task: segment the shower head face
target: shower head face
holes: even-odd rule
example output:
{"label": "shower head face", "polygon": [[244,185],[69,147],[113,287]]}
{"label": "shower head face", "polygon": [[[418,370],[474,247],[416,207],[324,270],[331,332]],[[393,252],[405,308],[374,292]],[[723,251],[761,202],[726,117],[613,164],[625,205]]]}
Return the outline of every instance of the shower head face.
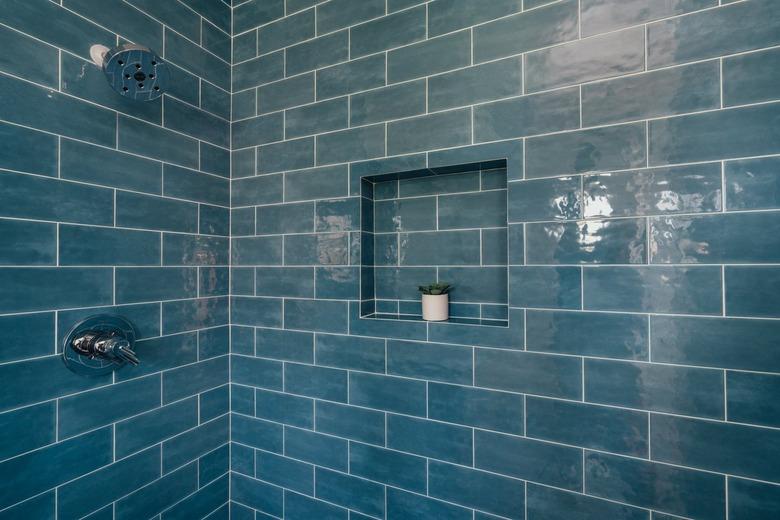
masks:
{"label": "shower head face", "polygon": [[149,101],[159,98],[167,88],[170,77],[170,72],[166,63],[150,49],[142,46],[127,44],[112,49],[105,53],[103,60],[103,69],[112,88],[125,97],[141,101]]}

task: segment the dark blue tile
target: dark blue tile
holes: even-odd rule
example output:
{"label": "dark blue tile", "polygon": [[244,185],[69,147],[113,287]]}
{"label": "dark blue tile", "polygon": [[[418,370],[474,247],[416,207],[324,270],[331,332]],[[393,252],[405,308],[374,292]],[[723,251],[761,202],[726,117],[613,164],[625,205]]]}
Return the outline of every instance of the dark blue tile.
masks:
{"label": "dark blue tile", "polygon": [[231,475],[230,482],[230,498],[239,502],[253,508],[276,516],[281,517],[283,513],[283,493],[282,489],[272,485],[264,483],[254,479],[240,475]]}
{"label": "dark blue tile", "polygon": [[436,498],[440,498],[457,504],[490,512],[512,519],[524,519],[524,505],[525,483],[519,480],[502,477],[494,474],[434,461],[429,462],[429,495]]}
{"label": "dark blue tile", "polygon": [[230,210],[226,208],[206,205],[199,205],[199,229],[201,233],[214,235],[227,236],[230,234]]}
{"label": "dark blue tile", "polygon": [[[37,267],[20,268],[0,268],[0,311],[9,313],[90,306],[111,304],[112,292],[111,268],[71,268]],[[73,291],[73,287],[79,287],[78,291]]]}
{"label": "dark blue tile", "polygon": [[500,474],[575,491],[582,490],[582,451],[577,448],[569,447],[518,437],[476,430],[474,440],[474,467]]}
{"label": "dark blue tile", "polygon": [[210,174],[201,173],[197,171],[166,164],[164,170],[163,192],[165,196],[224,206],[230,206],[230,183],[227,179]]}
{"label": "dark blue tile", "polygon": [[780,375],[756,374],[729,371],[726,375],[728,420],[738,422],[777,427],[780,423],[780,409],[774,397],[780,389]]}
{"label": "dark blue tile", "polygon": [[583,279],[584,303],[585,309],[690,314],[720,314],[722,309],[721,278],[720,267],[605,267],[584,268]]}
{"label": "dark blue tile", "polygon": [[371,19],[385,14],[385,7],[380,0],[336,0],[326,5],[321,5],[317,7],[317,33],[326,33],[344,27],[350,26],[365,20]]}
{"label": "dark blue tile", "polygon": [[256,234],[265,234],[302,233],[313,231],[314,223],[314,202],[304,202],[306,203],[286,204],[265,206],[257,208],[256,215]]}
{"label": "dark blue tile", "polygon": [[780,330],[780,323],[770,320],[676,317],[653,316],[650,321],[652,342],[653,362],[760,371],[780,372],[780,363],[773,353],[773,339]]}
{"label": "dark blue tile", "polygon": [[135,518],[148,518],[167,508],[198,489],[198,464],[192,463],[149,484],[117,501],[115,507],[115,519],[127,520]]}
{"label": "dark blue tile", "polygon": [[314,74],[310,73],[292,77],[284,80],[262,86],[258,89],[257,98],[258,114],[276,111],[285,108],[306,104],[314,101]]}
{"label": "dark blue tile", "polygon": [[283,376],[282,369],[284,363],[249,357],[235,355],[231,357],[231,383],[235,383],[280,391],[282,390]]}
{"label": "dark blue tile", "polygon": [[646,249],[647,239],[646,230],[647,224],[645,219],[615,219],[613,220],[596,220],[562,223],[530,223],[526,225],[525,235],[526,239],[526,263],[531,264],[642,264],[647,263],[647,253]]}
{"label": "dark blue tile", "polygon": [[231,263],[234,265],[280,265],[282,260],[282,237],[277,237],[264,236],[258,237],[237,238],[232,240],[232,250]]}
{"label": "dark blue tile", "polygon": [[298,234],[285,237],[284,250],[284,261],[286,265],[348,265],[349,245],[349,235],[345,233],[320,233],[318,234]]}
{"label": "dark blue tile", "polygon": [[610,217],[661,214],[712,212],[721,210],[721,168],[719,163],[639,170],[631,172],[599,174],[585,177],[583,181],[583,192],[584,216],[588,218],[597,216]]}
{"label": "dark blue tile", "polygon": [[162,326],[164,334],[169,334],[228,324],[228,303],[227,298],[200,298],[195,299],[171,302],[163,302],[162,307]]}
{"label": "dark blue tile", "polygon": [[284,127],[283,126],[283,113],[280,112],[239,121],[231,125],[231,144],[232,148],[242,148],[265,144],[283,140]]}
{"label": "dark blue tile", "polygon": [[328,200],[320,200],[316,203],[315,226],[316,231],[321,232],[354,231],[359,230],[359,226],[360,198],[348,198]]}
{"label": "dark blue tile", "polygon": [[433,343],[422,343],[392,340],[387,343],[387,373],[407,377],[460,384],[471,384],[473,375],[473,352],[472,348]]}
{"label": "dark blue tile", "polygon": [[581,218],[582,212],[582,197],[579,177],[559,177],[552,179],[545,179],[531,180],[524,182],[509,182],[508,187],[508,222],[516,222],[550,220],[569,220]]}
{"label": "dark blue tile", "polygon": [[0,44],[5,48],[14,48],[15,52],[9,53],[0,60],[0,70],[31,81],[57,88],[58,84],[58,52],[56,48],[5,27],[0,30]]}
{"label": "dark blue tile", "polygon": [[475,25],[518,12],[522,10],[522,2],[518,0],[499,0],[483,6],[478,6],[463,0],[452,1],[435,4],[429,7],[429,33],[434,36],[440,34],[448,33],[461,28]]}
{"label": "dark blue tile", "polygon": [[725,166],[726,204],[728,210],[751,209],[774,209],[780,207],[780,197],[779,193],[780,187],[780,158],[767,158],[765,159],[755,159],[727,162]]}
{"label": "dark blue tile", "polygon": [[725,295],[726,314],[735,316],[774,317],[780,316],[780,300],[777,293],[771,289],[780,281],[780,269],[773,267],[749,267],[727,266],[725,270]]}
{"label": "dark blue tile", "polygon": [[[163,234],[163,264],[176,266],[185,265],[191,265],[210,266],[215,265],[224,266],[229,263],[229,242],[227,238],[198,235]],[[154,237],[158,239],[159,235],[149,233]]]}
{"label": "dark blue tile", "polygon": [[7,169],[39,174],[53,177],[57,177],[58,153],[57,136],[18,126],[2,123],[0,127],[0,167]]}
{"label": "dark blue tile", "polygon": [[286,49],[286,72],[288,76],[324,67],[347,60],[349,51],[348,43],[349,31],[343,30],[304,42]]}
{"label": "dark blue tile", "polygon": [[771,520],[780,510],[780,486],[739,479],[731,478],[728,482],[728,495],[729,499],[728,514],[730,519],[739,520]]}
{"label": "dark blue tile", "polygon": [[[714,57],[777,45],[780,32],[778,22],[778,5],[770,0],[760,0],[755,2],[739,3],[717,9],[707,10],[687,16],[673,18],[648,25],[647,37],[648,67],[653,68]],[[711,37],[703,38],[703,34]]]}
{"label": "dark blue tile", "polygon": [[117,381],[130,379],[195,362],[197,358],[197,333],[187,333],[137,341],[135,345],[136,352],[143,363],[135,367],[125,366],[122,371],[116,373],[115,377]]}
{"label": "dark blue tile", "polygon": [[523,397],[518,395],[460,386],[430,383],[428,387],[428,413],[430,418],[443,421],[517,434],[523,434]]}
{"label": "dark blue tile", "polygon": [[316,496],[337,505],[377,517],[383,517],[385,505],[385,487],[376,483],[320,468],[316,469]]}
{"label": "dark blue tile", "polygon": [[[474,58],[477,63],[505,56],[509,56],[549,46],[578,38],[578,4],[574,0],[561,1],[546,8],[530,11],[503,18],[474,28]],[[531,0],[525,0],[524,8],[528,10],[541,4],[532,5]],[[490,11],[479,10],[481,13]]]}
{"label": "dark blue tile", "polygon": [[509,267],[509,302],[510,306],[562,309],[581,309],[581,273],[579,267],[542,267]]}
{"label": "dark blue tile", "polygon": [[[232,182],[232,206],[248,206],[262,204],[269,204],[278,202],[282,202],[283,186],[283,175],[263,175],[239,180]],[[252,156],[254,159],[254,152]]]}
{"label": "dark blue tile", "polygon": [[199,404],[201,412],[201,422],[207,422],[230,411],[230,390],[228,384],[223,385],[199,394]]}
{"label": "dark blue tile", "polygon": [[320,299],[349,299],[356,300],[360,298],[360,275],[359,268],[355,267],[316,267],[316,297]]}
{"label": "dark blue tile", "polygon": [[[0,265],[55,265],[57,258],[57,226],[53,224],[34,222],[8,220],[0,219],[0,260]],[[83,262],[76,265],[88,265]],[[66,262],[61,265],[68,265]]]}
{"label": "dark blue tile", "polygon": [[473,511],[448,503],[429,498],[418,494],[408,493],[388,486],[387,491],[387,518],[406,518],[412,520],[424,520],[428,518],[445,518],[453,520],[471,520],[473,516]]}
{"label": "dark blue tile", "polygon": [[259,296],[286,297],[297,297],[310,298],[314,296],[314,272],[313,268],[307,267],[264,267],[256,270],[256,287],[255,294]]}
{"label": "dark blue tile", "polygon": [[121,191],[118,191],[116,197],[116,225],[126,227],[159,230],[190,233],[197,233],[198,219],[198,206],[194,203],[164,198]]}
{"label": "dark blue tile", "polygon": [[227,475],[204,486],[194,493],[163,513],[162,517],[166,520],[183,520],[195,516],[204,511],[212,511],[228,500],[229,492],[229,479]]}
{"label": "dark blue tile", "polygon": [[426,38],[426,10],[423,6],[393,14],[350,28],[350,56],[354,58],[409,44]]}
{"label": "dark blue tile", "polygon": [[135,268],[130,267],[117,269],[115,274],[116,294],[116,302],[121,303],[130,303],[148,301],[192,298],[196,296],[197,288],[197,269],[190,267],[147,267]]}
{"label": "dark blue tile", "polygon": [[[56,514],[55,510],[56,504],[55,489],[48,492],[44,493],[13,506],[0,512],[0,519],[5,520],[12,520],[20,518],[54,518]],[[90,518],[87,520],[94,520]]]}
{"label": "dark blue tile", "polygon": [[318,401],[315,412],[317,431],[372,444],[384,445],[385,437],[385,414],[381,412],[345,405],[323,401]]}
{"label": "dark blue tile", "polygon": [[454,69],[464,67],[470,64],[471,50],[471,42],[470,31],[464,30],[403,47],[389,52],[387,58],[387,67],[388,83],[395,83],[419,77],[427,76]]}
{"label": "dark blue tile", "polygon": [[649,125],[649,165],[656,165],[713,160],[775,154],[779,150],[776,137],[777,128],[774,123],[780,115],[780,104],[769,104],[682,116],[666,119],[651,121]]}
{"label": "dark blue tile", "polygon": [[239,325],[271,327],[281,327],[283,317],[282,300],[270,298],[233,297],[231,300],[231,307],[230,311],[231,323]]}
{"label": "dark blue tile", "polygon": [[165,372],[163,376],[163,390],[162,395],[164,404],[170,403],[227,383],[229,379],[229,370],[228,355],[215,358]]}
{"label": "dark blue tile", "polygon": [[41,447],[53,443],[57,437],[56,426],[56,403],[51,401],[28,407],[18,409],[0,415],[0,456],[0,461]]}
{"label": "dark blue tile", "polygon": [[121,150],[191,168],[197,168],[199,159],[198,152],[198,141],[171,130],[123,116],[119,116],[118,125],[118,148]]}
{"label": "dark blue tile", "polygon": [[465,145],[471,143],[471,109],[460,109],[391,122],[387,126],[387,155],[396,155],[442,148]]}
{"label": "dark blue tile", "polygon": [[725,106],[737,105],[774,100],[779,97],[773,87],[779,80],[777,69],[780,64],[780,52],[776,49],[764,51],[723,59],[723,72],[724,102]]}
{"label": "dark blue tile", "polygon": [[349,461],[350,473],[396,487],[420,493],[425,493],[427,475],[425,458],[379,447],[351,442]]}
{"label": "dark blue tile", "polygon": [[436,197],[423,197],[399,200],[379,201],[374,204],[375,210],[374,216],[375,220],[374,231],[378,233],[383,232],[436,230]]}
{"label": "dark blue tile", "polygon": [[[160,265],[160,237],[159,233],[118,229],[61,225],[59,231],[59,256],[61,265],[85,266],[90,265]],[[45,239],[45,230],[36,230],[38,240]]]}
{"label": "dark blue tile", "polygon": [[314,469],[311,465],[303,463],[284,457],[270,453],[258,451],[256,455],[256,476],[263,480],[281,487],[312,495],[314,492]]}
{"label": "dark blue tile", "polygon": [[258,148],[258,173],[266,173],[300,169],[314,166],[314,138],[308,138],[298,139],[265,145]]}
{"label": "dark blue tile", "polygon": [[318,168],[285,174],[284,188],[286,202],[301,200],[319,199],[346,196],[348,188],[348,171],[346,166],[333,166],[324,168]]}
{"label": "dark blue tile", "polygon": [[284,323],[286,328],[321,332],[346,333],[348,328],[347,303],[338,301],[302,300],[284,300]]}
{"label": "dark blue tile", "polygon": [[585,456],[585,491],[589,494],[632,505],[695,518],[720,519],[725,518],[725,484],[723,476],[660,464],[652,462],[606,454],[587,452]]}
{"label": "dark blue tile", "polygon": [[385,124],[366,126],[316,136],[316,164],[321,165],[359,161],[384,156],[386,151],[385,144]]}
{"label": "dark blue tile", "polygon": [[585,520],[595,518],[608,518],[616,520],[649,520],[649,511],[577,493],[571,493],[529,483],[527,487],[527,516],[529,520]]}
{"label": "dark blue tile", "polygon": [[620,170],[645,166],[647,157],[645,123],[633,123],[629,124],[583,130],[555,135],[538,137],[528,139],[526,145],[526,177],[532,178],[598,171]]}
{"label": "dark blue tile", "polygon": [[305,520],[315,518],[325,520],[347,520],[349,514],[347,510],[337,507],[325,502],[287,491],[285,491],[284,501],[285,509],[285,518],[292,520]]}
{"label": "dark blue tile", "polygon": [[256,402],[255,415],[260,418],[272,421],[291,425],[302,428],[313,428],[314,410],[314,400],[295,396],[284,393],[279,393],[261,390],[257,389],[255,394]]}
{"label": "dark blue tile", "polygon": [[582,391],[581,360],[573,357],[531,353],[494,350],[478,349],[475,354],[475,385],[487,388],[580,400]]}
{"label": "dark blue tile", "polygon": [[231,440],[251,447],[273,452],[281,453],[283,449],[283,426],[279,424],[240,415],[232,414],[231,419]]}
{"label": "dark blue tile", "polygon": [[162,469],[166,473],[222,446],[229,440],[229,417],[225,415],[208,423],[203,424],[196,428],[164,442],[162,446],[163,455],[162,460]]}
{"label": "dark blue tile", "polygon": [[284,383],[286,392],[332,401],[346,402],[348,394],[347,377],[347,371],[308,365],[285,363],[284,372]]}
{"label": "dark blue tile", "polygon": [[473,433],[471,428],[450,425],[438,422],[390,414],[387,418],[387,444],[388,448],[464,465],[469,466],[473,463]]}
{"label": "dark blue tile", "polygon": [[318,70],[316,74],[316,91],[317,99],[325,99],[340,96],[354,92],[370,89],[385,85],[385,75],[386,67],[384,54],[379,54]]}
{"label": "dark blue tile", "polygon": [[351,404],[410,415],[426,416],[426,382],[388,376],[349,372],[349,396]]}
{"label": "dark blue tile", "polygon": [[270,329],[256,329],[256,356],[261,357],[306,363],[312,363],[313,359],[313,349],[314,335],[310,333],[293,331]]}
{"label": "dark blue tile", "polygon": [[444,195],[438,197],[438,229],[448,229],[484,227],[505,227],[507,222],[507,192],[503,190],[493,190],[479,193]]}
{"label": "dark blue tile", "polygon": [[285,455],[300,460],[341,471],[346,471],[348,462],[348,449],[346,440],[305,430],[288,427],[285,427]]}

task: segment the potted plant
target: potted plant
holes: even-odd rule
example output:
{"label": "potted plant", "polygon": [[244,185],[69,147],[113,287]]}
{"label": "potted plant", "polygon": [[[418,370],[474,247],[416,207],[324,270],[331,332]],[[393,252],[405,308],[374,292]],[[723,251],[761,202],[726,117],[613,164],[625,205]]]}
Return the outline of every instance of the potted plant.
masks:
{"label": "potted plant", "polygon": [[449,318],[448,305],[448,294],[453,288],[450,284],[440,283],[436,283],[426,286],[419,286],[419,289],[422,294],[422,305],[423,319],[427,321],[445,321]]}

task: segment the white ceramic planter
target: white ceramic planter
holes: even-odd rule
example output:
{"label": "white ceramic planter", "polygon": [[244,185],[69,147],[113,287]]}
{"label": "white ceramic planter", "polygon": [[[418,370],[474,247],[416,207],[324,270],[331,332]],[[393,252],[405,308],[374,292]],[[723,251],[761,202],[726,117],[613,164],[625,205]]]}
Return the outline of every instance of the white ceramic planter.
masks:
{"label": "white ceramic planter", "polygon": [[436,295],[432,295],[422,294],[422,305],[423,319],[427,321],[447,321],[449,316],[448,307],[448,294]]}

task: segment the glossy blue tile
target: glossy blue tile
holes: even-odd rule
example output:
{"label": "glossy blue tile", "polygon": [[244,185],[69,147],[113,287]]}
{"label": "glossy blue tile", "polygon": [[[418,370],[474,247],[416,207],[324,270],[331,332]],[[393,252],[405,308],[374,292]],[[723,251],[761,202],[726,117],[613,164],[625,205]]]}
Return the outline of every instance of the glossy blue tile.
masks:
{"label": "glossy blue tile", "polygon": [[387,444],[388,448],[464,465],[471,465],[473,461],[473,444],[472,429],[431,421],[390,414],[387,418]]}
{"label": "glossy blue tile", "polygon": [[266,173],[300,169],[314,166],[314,138],[306,138],[270,144],[263,146],[258,149],[258,173]]}
{"label": "glossy blue tile", "polygon": [[468,384],[472,382],[473,366],[472,360],[473,353],[471,348],[467,348],[433,343],[421,343],[402,341],[389,341],[387,345],[387,373],[390,374],[429,380],[463,384]]}
{"label": "glossy blue tile", "polygon": [[224,206],[229,206],[230,188],[228,180],[220,177],[170,165],[165,165],[164,172],[163,192],[166,196]]}
{"label": "glossy blue tile", "polygon": [[[448,231],[424,233],[402,233],[398,236],[394,235],[378,235],[376,239],[387,238],[392,242],[397,238],[399,247],[399,264],[406,266],[455,265],[479,265],[481,257],[480,244],[480,233],[477,229],[467,231]],[[457,213],[454,208],[459,205],[454,202],[448,208],[446,214],[450,225],[458,225],[453,222]],[[378,247],[377,252],[382,251]],[[444,202],[441,198],[440,204]],[[446,218],[442,213],[441,217]],[[467,224],[462,224],[464,228]]]}
{"label": "glossy blue tile", "polygon": [[347,303],[338,301],[300,300],[285,300],[284,305],[284,322],[286,328],[320,332],[347,333]]}
{"label": "glossy blue tile", "polygon": [[585,309],[688,314],[720,314],[722,309],[721,273],[719,267],[664,267],[660,266],[642,267],[602,267],[584,268],[583,279],[584,305]]}
{"label": "glossy blue tile", "polygon": [[317,33],[326,33],[334,30],[353,25],[362,21],[374,18],[385,14],[385,7],[380,0],[336,0],[326,5],[321,5],[317,7]]}
{"label": "glossy blue tile", "polygon": [[162,306],[162,328],[164,334],[169,334],[228,324],[228,298],[200,298],[188,300],[169,302],[164,302]]}
{"label": "glossy blue tile", "polygon": [[196,233],[198,224],[198,206],[194,203],[147,195],[118,191],[116,198],[116,224],[125,227],[191,233]]}
{"label": "glossy blue tile", "polygon": [[56,420],[56,403],[52,401],[0,414],[0,438],[2,442],[0,450],[0,459],[4,460],[55,442],[57,433]]}
{"label": "glossy blue tile", "polygon": [[284,77],[284,51],[278,51],[268,54],[236,64],[233,68],[232,77],[232,87],[235,92],[280,80]]}
{"label": "glossy blue tile", "polygon": [[193,332],[137,341],[135,350],[139,357],[144,359],[144,364],[132,367],[125,366],[121,373],[117,373],[115,378],[117,381],[130,379],[195,362],[197,358],[197,334]]}
{"label": "glossy blue tile", "polygon": [[58,67],[58,57],[56,48],[4,27],[0,32],[0,44],[7,48],[13,47],[16,51],[3,57],[0,63],[0,70],[38,83],[56,87],[58,83],[57,71]]}
{"label": "glossy blue tile", "polygon": [[282,241],[281,237],[261,236],[263,237],[253,237],[239,238],[232,240],[231,263],[234,265],[280,265],[282,260]]}
{"label": "glossy blue tile", "polygon": [[350,56],[354,58],[409,44],[426,38],[426,8],[418,7],[373,20],[350,28]]}
{"label": "glossy blue tile", "polygon": [[407,518],[411,520],[423,520],[427,518],[446,518],[454,520],[471,520],[473,515],[472,511],[449,503],[429,498],[418,494],[408,493],[392,487],[387,487],[387,518]]}
{"label": "glossy blue tile", "polygon": [[349,49],[348,43],[349,35],[349,30],[344,30],[313,39],[286,49],[286,72],[288,76],[328,66],[348,59]]}
{"label": "glossy blue tile", "polygon": [[118,149],[124,151],[168,162],[190,168],[198,168],[198,140],[164,128],[123,116],[119,116],[118,123]]}
{"label": "glossy blue tile", "polygon": [[347,372],[343,370],[305,365],[286,363],[284,369],[285,391],[296,394],[332,401],[346,402],[348,394],[347,379]]}
{"label": "glossy blue tile", "polygon": [[582,487],[582,453],[580,449],[513,436],[475,430],[474,445],[475,467],[500,474],[579,492]]}
{"label": "glossy blue tile", "polygon": [[450,229],[483,227],[505,227],[507,222],[507,192],[503,190],[492,190],[478,193],[447,195],[438,196],[438,229]]}
{"label": "glossy blue tile", "polygon": [[257,92],[257,101],[258,113],[264,113],[271,112],[290,107],[297,106],[315,101],[314,92],[314,74],[310,73],[292,77],[287,79],[265,85],[259,88]]}
{"label": "glossy blue tile", "polygon": [[511,433],[519,434],[523,432],[523,397],[507,393],[450,385],[431,383],[428,388],[428,403],[429,417],[433,419]]}
{"label": "glossy blue tile", "polygon": [[379,447],[351,442],[350,446],[349,465],[351,474],[367,478],[374,481],[388,484],[392,486],[420,493],[425,493],[426,487],[426,459],[421,457]]}
{"label": "glossy blue tile", "polygon": [[718,163],[650,169],[619,173],[610,173],[587,176],[583,179],[583,211],[586,218],[601,216],[607,217],[660,214],[713,212],[722,210],[721,195],[721,169]]}
{"label": "glossy blue tile", "polygon": [[695,518],[725,518],[725,484],[723,476],[639,460],[601,453],[585,452],[585,491],[589,494],[637,506]]}
{"label": "glossy blue tile", "polygon": [[[653,68],[714,57],[726,54],[732,54],[777,45],[778,41],[778,5],[770,0],[760,0],[746,3],[738,3],[681,17],[677,17],[649,24],[647,33],[648,67]],[[702,35],[711,35],[704,39]]]}
{"label": "glossy blue tile", "polygon": [[300,234],[285,237],[284,246],[284,260],[286,265],[348,265],[349,242],[348,241],[349,235],[345,233],[319,233],[317,234]]}
{"label": "glossy blue tile", "polygon": [[242,148],[265,144],[283,140],[283,134],[284,130],[282,113],[274,113],[238,121],[232,125],[232,131],[231,144],[232,148]]}
{"label": "glossy blue tile", "polygon": [[385,125],[379,125],[367,126],[320,135],[316,136],[316,164],[323,165],[366,160],[372,158],[385,156]]}
{"label": "glossy blue tile", "polygon": [[[475,27],[474,32],[474,58],[476,62],[489,61],[500,57],[514,55],[568,41],[578,39],[578,4],[572,0],[566,0],[542,9],[534,10],[518,14]],[[536,6],[531,4],[526,0],[524,6],[526,10]],[[481,9],[480,13],[490,12]],[[502,1],[497,4],[507,4]]]}
{"label": "glossy blue tile", "polygon": [[349,372],[349,404],[411,415],[426,416],[426,383],[421,381],[389,376],[369,374],[356,372]]}
{"label": "glossy blue tile", "polygon": [[647,253],[646,248],[647,240],[645,219],[620,219],[618,220],[594,220],[564,223],[532,223],[526,225],[526,263],[531,264],[642,264],[647,263]]}
{"label": "glossy blue tile", "polygon": [[160,300],[169,300],[195,297],[197,292],[197,270],[192,267],[142,267],[138,268],[128,267],[117,269],[115,274],[116,294],[116,303],[129,303]]}
{"label": "glossy blue tile", "polygon": [[[112,445],[110,428],[104,428],[9,460],[0,464],[3,474],[14,475],[15,486],[5,486],[0,493],[0,505],[4,508],[85,474],[110,463]],[[83,512],[89,513],[91,509]]]}
{"label": "glossy blue tile", "polygon": [[378,233],[400,231],[419,231],[436,229],[437,214],[436,209],[436,198],[430,197],[421,197],[401,200],[377,201],[374,205],[374,231]]}
{"label": "glossy blue tile", "polygon": [[332,198],[347,195],[348,185],[348,172],[346,166],[332,166],[334,167],[318,168],[285,174],[284,186],[286,202],[301,200]]}
{"label": "glossy blue tile", "polygon": [[281,391],[283,379],[283,363],[275,361],[242,356],[231,356],[231,382],[251,386]]}
{"label": "glossy blue tile", "polygon": [[285,518],[292,520],[305,520],[311,518],[316,518],[326,520],[347,520],[349,514],[347,510],[337,507],[326,502],[310,498],[306,496],[286,491],[285,492],[284,502],[285,508]]}
{"label": "glossy blue tile", "polygon": [[756,374],[728,371],[726,375],[728,420],[737,422],[777,427],[780,422],[780,410],[773,396],[780,390],[780,375]]}
{"label": "glossy blue tile", "polygon": [[530,267],[509,267],[509,302],[511,306],[523,307],[557,309],[582,309],[582,288],[580,267],[571,267],[534,266]]}
{"label": "glossy blue tile", "polygon": [[285,443],[284,447],[286,456],[341,471],[346,471],[348,462],[348,444],[346,440],[305,430],[288,427],[284,427]]}
{"label": "glossy blue tile", "polygon": [[725,296],[726,315],[735,316],[774,317],[780,316],[780,301],[776,292],[772,290],[780,276],[780,271],[775,267],[749,267],[727,266],[725,270]]}
{"label": "glossy blue tile", "polygon": [[724,102],[725,106],[737,105],[774,100],[779,96],[772,87],[778,83],[777,68],[780,52],[774,49],[723,59],[723,70]]}
{"label": "glossy blue tile", "polygon": [[314,487],[313,483],[314,475],[314,468],[310,465],[270,453],[259,451],[256,455],[256,476],[261,479],[278,486],[294,490],[302,493],[313,494]]}
{"label": "glossy blue tile", "polygon": [[0,219],[0,260],[0,265],[55,265],[57,258],[57,228],[55,224]]}
{"label": "glossy blue tile", "polygon": [[313,10],[308,10],[281,19],[261,27],[258,31],[258,50],[262,55],[281,48],[287,47],[294,44],[310,38],[315,35],[315,14]]}
{"label": "glossy blue tile", "polygon": [[318,70],[316,74],[316,93],[317,99],[327,99],[359,91],[366,90],[385,85],[385,56],[381,54],[350,61],[345,63]]}
{"label": "glossy blue tile", "polygon": [[445,148],[467,144],[471,142],[471,130],[470,126],[471,114],[470,109],[458,109],[389,123],[387,127],[387,155],[396,155],[423,151],[431,149]]}
{"label": "glossy blue tile", "polygon": [[283,493],[282,489],[272,485],[261,482],[252,478],[239,475],[232,475],[230,479],[230,497],[238,502],[263,512],[280,517],[282,516],[283,506]]}
{"label": "glossy blue tile", "polygon": [[526,178],[532,178],[598,171],[620,170],[645,166],[647,153],[646,148],[646,135],[644,122],[599,128],[528,139],[526,145]]}
{"label": "glossy blue tile", "polygon": [[185,519],[197,514],[201,511],[214,511],[220,504],[224,504],[227,501],[229,493],[229,480],[227,476],[223,476],[215,481],[204,486],[194,493],[163,513],[162,517],[167,520],[171,520],[175,519],[180,520]]}
{"label": "glossy blue tile", "polygon": [[[21,312],[111,304],[112,294],[111,268],[74,268],[34,267],[20,268],[0,268],[0,312]],[[72,287],[79,287],[79,291],[73,292]]]}
{"label": "glossy blue tile", "polygon": [[360,225],[360,199],[355,197],[349,198],[326,200],[319,200],[316,202],[315,219],[315,231],[322,232],[357,231]]}
{"label": "glossy blue tile", "polygon": [[57,137],[53,135],[10,124],[0,124],[0,167],[12,170],[39,174],[53,177],[57,175],[58,153]]}
{"label": "glossy blue tile", "polygon": [[229,363],[227,355],[215,358],[172,370],[163,374],[163,402],[167,404],[227,383],[229,378]]}
{"label": "glossy blue tile", "polygon": [[381,412],[345,405],[323,401],[318,401],[316,407],[315,414],[317,431],[371,444],[384,445],[385,433],[385,414]]}
{"label": "glossy blue tile", "polygon": [[475,386],[493,389],[571,399],[580,399],[582,391],[582,368],[580,360],[573,357],[511,351],[478,349],[475,353]]}
{"label": "glossy blue tile", "polygon": [[[590,518],[608,518],[618,520],[649,520],[649,511],[577,493],[571,493],[529,483],[527,487],[527,519],[532,520],[586,520]],[[660,520],[661,516],[655,516]]]}
{"label": "glossy blue tile", "polygon": [[148,517],[162,511],[198,489],[198,469],[196,464],[192,463],[149,484],[117,501],[115,516],[119,519],[126,519]]}
{"label": "glossy blue tile", "polygon": [[231,414],[231,440],[255,448],[271,452],[282,453],[283,447],[283,425],[241,415]]}
{"label": "glossy blue tile", "polygon": [[256,269],[256,284],[255,295],[260,296],[285,297],[308,297],[310,298],[314,296],[314,272],[313,268],[307,267],[268,267]]}
{"label": "glossy blue tile", "polygon": [[313,427],[314,412],[314,401],[310,399],[290,395],[282,393],[271,392],[257,389],[255,395],[256,403],[254,412],[257,417],[272,421],[310,429]]}
{"label": "glossy blue tile", "polygon": [[13,506],[0,512],[0,519],[5,520],[13,520],[17,518],[55,518],[55,514],[56,503],[55,490],[51,491],[44,493]]}
{"label": "glossy blue tile", "polygon": [[731,478],[728,483],[728,493],[729,499],[728,514],[730,519],[741,520],[753,519],[758,520],[770,520],[780,509],[780,486],[739,479]]}
{"label": "glossy blue tile", "polygon": [[569,220],[581,218],[582,212],[582,199],[580,179],[576,177],[559,177],[551,179],[539,179],[516,183],[511,181],[508,185],[508,222],[540,221],[545,220]]}
{"label": "glossy blue tile", "polygon": [[725,166],[726,200],[727,210],[750,209],[772,209],[780,207],[780,202],[778,198],[778,183],[780,179],[778,166],[780,162],[777,158],[768,158],[764,159],[757,159],[734,161],[727,162]]}
{"label": "glossy blue tile", "polygon": [[463,67],[470,64],[471,40],[469,31],[460,31],[421,42],[388,52],[387,63],[388,83],[394,83]]}
{"label": "glossy blue tile", "polygon": [[[230,409],[229,386],[226,384],[214,389],[205,391],[199,395],[199,405],[201,409],[201,422],[207,422],[215,418],[228,413]],[[221,457],[214,456],[215,461]],[[205,470],[201,468],[201,474]]]}
{"label": "glossy blue tile", "polygon": [[[162,258],[164,265],[192,265],[207,266],[218,265],[222,266],[229,264],[229,242],[227,238],[196,235],[171,234],[165,233],[162,240],[163,252]],[[158,234],[146,233],[155,239],[159,238]],[[151,247],[151,253],[155,252],[156,247]],[[121,265],[121,262],[106,262]],[[126,239],[129,243],[132,234]]]}
{"label": "glossy blue tile", "polygon": [[229,417],[226,415],[221,417],[162,443],[163,452],[162,467],[164,472],[168,472],[218,448],[226,443],[229,439]]}
{"label": "glossy blue tile", "polygon": [[434,461],[429,462],[429,495],[443,500],[497,514],[512,519],[522,519],[524,515],[524,491],[525,485],[523,481],[498,476],[494,474]]}
{"label": "glossy blue tile", "polygon": [[283,312],[281,300],[270,298],[233,297],[231,300],[231,323],[240,325],[272,327],[280,327],[282,323],[282,318]]}
{"label": "glossy blue tile", "polygon": [[335,504],[378,517],[383,517],[385,504],[385,489],[382,485],[366,480],[349,476],[317,467],[316,474],[316,496]]}
{"label": "glossy blue tile", "polygon": [[659,19],[690,12],[718,4],[713,0],[674,0],[670,2],[659,3],[646,0],[634,0],[627,2],[623,2],[612,0],[586,0],[582,7],[582,30],[583,36],[587,36]]}
{"label": "glossy blue tile", "polygon": [[356,300],[360,298],[360,277],[359,268],[353,267],[316,267],[316,296],[320,299],[351,299]]}
{"label": "glossy blue tile", "polygon": [[347,97],[341,97],[300,107],[289,109],[285,112],[285,138],[293,138],[322,133],[342,129],[348,127],[348,108],[349,102]]}
{"label": "glossy blue tile", "polygon": [[304,332],[269,329],[256,329],[256,355],[259,357],[265,357],[275,359],[307,363],[311,363],[313,359],[313,334]]}

